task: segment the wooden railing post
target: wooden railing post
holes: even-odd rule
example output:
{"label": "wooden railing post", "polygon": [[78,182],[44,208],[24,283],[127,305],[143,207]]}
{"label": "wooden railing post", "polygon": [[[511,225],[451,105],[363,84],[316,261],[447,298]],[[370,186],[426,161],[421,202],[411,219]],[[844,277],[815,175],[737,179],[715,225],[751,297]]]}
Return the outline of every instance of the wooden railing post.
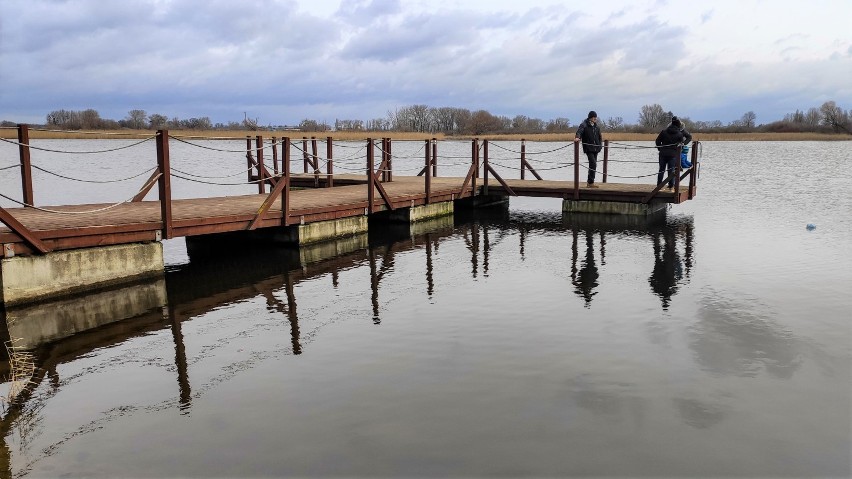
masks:
{"label": "wooden railing post", "polygon": [[30,152],[28,131],[29,129],[27,124],[18,124],[18,136],[20,163],[22,186],[22,199],[25,206],[34,206],[34,198]]}
{"label": "wooden railing post", "polygon": [[679,205],[680,201],[680,192],[679,188],[680,184],[680,177],[682,172],[681,151],[679,151],[675,161],[676,165],[675,170],[676,175],[675,176],[674,193],[675,191],[675,199],[674,203]]}
{"label": "wooden railing post", "polygon": [[279,179],[279,181],[284,181],[285,185],[282,191],[281,200],[282,220],[282,225],[285,226],[289,225],[289,214],[290,210],[289,206],[290,194],[290,161],[291,145],[289,136],[282,138],[282,170],[283,178]]}
{"label": "wooden railing post", "polygon": [[279,172],[278,163],[278,148],[277,137],[273,136],[271,138],[272,145],[273,167],[273,173],[277,176]]}
{"label": "wooden railing post", "polygon": [[393,168],[392,163],[393,159],[392,152],[392,140],[389,136],[386,140],[387,144],[386,143],[387,161],[387,181],[392,183],[393,179]]}
{"label": "wooden railing post", "polygon": [[311,139],[312,165],[314,172],[314,186],[317,187],[319,186],[319,167],[318,152],[317,141],[316,137],[312,136]]}
{"label": "wooden railing post", "polygon": [[265,173],[263,151],[263,137],[259,135],[255,137],[256,150],[257,166],[258,190],[260,194],[265,194]]}
{"label": "wooden railing post", "polygon": [[525,168],[526,160],[526,150],[525,139],[521,139],[521,170],[520,177],[523,181],[525,178],[525,172],[526,166]]}
{"label": "wooden railing post", "polygon": [[425,166],[425,192],[426,196],[425,201],[426,204],[430,204],[431,192],[431,179],[432,175],[431,166],[431,150],[430,148],[431,144],[430,140],[424,140],[425,154],[424,162]]}
{"label": "wooden railing post", "polygon": [[483,186],[484,194],[488,196],[489,171],[488,173],[489,165],[489,161],[488,148],[489,144],[488,140],[483,140]]}
{"label": "wooden railing post", "polygon": [[158,131],[156,139],[157,158],[158,168],[161,174],[158,180],[158,189],[161,213],[162,226],[163,228],[162,233],[163,239],[169,239],[173,237],[172,213],[170,176],[170,162],[169,153],[168,130],[164,129]]}
{"label": "wooden railing post", "polygon": [[604,148],[603,165],[603,171],[602,182],[605,183],[607,182],[608,168],[609,144],[609,140],[604,140],[604,145],[603,150]]}
{"label": "wooden railing post", "polygon": [[309,172],[308,167],[309,162],[308,155],[308,148],[307,137],[303,137],[302,140],[303,162],[304,169],[304,173],[308,174],[307,173]]}
{"label": "wooden railing post", "polygon": [[479,139],[474,137],[473,142],[473,164],[474,170],[471,182],[472,190],[471,196],[474,196],[476,193],[476,180],[479,175]]}
{"label": "wooden railing post", "polygon": [[327,187],[333,187],[333,140],[331,136],[326,138],[327,147],[326,150],[327,162],[327,175],[328,175],[326,183]]}
{"label": "wooden railing post", "polygon": [[574,199],[579,201],[579,190],[580,168],[580,162],[579,157],[580,143],[575,141],[574,146]]}
{"label": "wooden railing post", "polygon": [[693,141],[692,146],[691,157],[691,161],[692,167],[691,167],[689,184],[688,199],[692,200],[695,195],[695,190],[697,187],[697,171],[699,166],[698,163],[698,157],[697,150],[699,145],[699,141]]}
{"label": "wooden railing post", "polygon": [[247,181],[249,182],[253,181],[252,173],[252,169],[254,168],[253,156],[252,151],[252,141],[250,136],[246,136],[246,148],[247,170]]}
{"label": "wooden railing post", "polygon": [[372,138],[367,138],[367,163],[366,168],[368,192],[368,214],[373,214],[374,192],[374,147]]}
{"label": "wooden railing post", "polygon": [[475,170],[474,179],[479,178],[480,172],[479,174],[479,169],[481,164],[480,159],[479,143],[479,139],[475,137],[474,142],[475,147],[474,151],[475,163],[476,166]]}
{"label": "wooden railing post", "polygon": [[432,175],[433,177],[437,177],[437,140],[436,138],[432,138]]}
{"label": "wooden railing post", "polygon": [[388,182],[387,169],[387,164],[388,158],[387,149],[388,137],[382,137],[381,142],[381,158],[380,165],[385,165],[381,172],[381,178],[382,182]]}

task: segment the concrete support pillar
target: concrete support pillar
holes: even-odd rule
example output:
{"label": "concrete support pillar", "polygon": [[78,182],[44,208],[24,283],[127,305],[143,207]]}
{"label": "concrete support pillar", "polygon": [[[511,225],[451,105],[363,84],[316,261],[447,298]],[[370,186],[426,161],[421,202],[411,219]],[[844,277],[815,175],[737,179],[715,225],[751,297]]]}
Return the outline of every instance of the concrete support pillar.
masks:
{"label": "concrete support pillar", "polygon": [[667,209],[667,203],[661,203],[641,204],[595,201],[578,201],[566,199],[562,204],[562,209],[563,213],[588,213],[599,214],[632,215],[645,216],[654,215]]}
{"label": "concrete support pillar", "polygon": [[401,208],[391,211],[386,211],[373,215],[370,221],[376,221],[402,223],[414,223],[452,215],[454,211],[454,202],[449,201],[405,208]]}
{"label": "concrete support pillar", "polygon": [[46,300],[94,290],[153,277],[164,277],[164,265],[162,244],[158,242],[151,242],[88,248],[53,252],[43,255],[17,256],[0,260],[0,298],[6,307]]}

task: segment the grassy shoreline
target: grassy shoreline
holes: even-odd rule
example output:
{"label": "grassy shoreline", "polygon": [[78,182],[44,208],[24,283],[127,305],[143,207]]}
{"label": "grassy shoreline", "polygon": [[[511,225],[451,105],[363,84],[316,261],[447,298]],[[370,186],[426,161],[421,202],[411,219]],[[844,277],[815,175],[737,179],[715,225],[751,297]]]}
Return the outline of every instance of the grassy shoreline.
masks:
{"label": "grassy shoreline", "polygon": [[[310,132],[286,131],[263,131],[251,132],[243,130],[211,131],[170,130],[170,135],[178,138],[195,139],[243,139],[249,136],[261,135],[265,138],[277,138],[288,137],[292,140],[300,140],[304,137],[323,139],[330,136],[335,140],[363,140],[367,138],[377,138],[388,137],[394,140],[425,140],[433,137],[442,140],[468,140],[475,137],[471,135],[449,136],[451,135],[408,132]],[[699,133],[693,133],[694,140],[704,141],[852,141],[852,135],[844,134],[809,133]],[[28,136],[32,139],[140,139],[153,136],[155,132],[150,130],[63,131],[31,129]],[[521,134],[486,134],[477,136],[482,140],[541,141],[571,141],[574,136],[574,131],[562,133]],[[612,141],[654,141],[656,134],[648,133],[604,132],[604,139]],[[17,139],[17,128],[0,128],[0,138]]]}

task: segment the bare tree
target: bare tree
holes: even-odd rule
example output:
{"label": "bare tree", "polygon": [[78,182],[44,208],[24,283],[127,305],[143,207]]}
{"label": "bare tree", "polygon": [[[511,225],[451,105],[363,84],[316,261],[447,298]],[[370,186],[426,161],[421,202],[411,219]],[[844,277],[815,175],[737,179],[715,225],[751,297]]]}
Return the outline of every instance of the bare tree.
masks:
{"label": "bare tree", "polygon": [[499,131],[502,125],[501,119],[484,110],[479,110],[472,113],[470,121],[467,127],[467,132],[477,135]]}
{"label": "bare tree", "polygon": [[244,116],[243,125],[244,128],[250,131],[258,131],[258,118],[252,119],[247,116],[247,112],[244,112]]}
{"label": "bare tree", "polygon": [[148,118],[148,125],[150,129],[162,129],[167,125],[168,119],[165,115],[157,114],[151,114]]}
{"label": "bare tree", "polygon": [[606,129],[616,131],[620,131],[624,129],[624,121],[622,117],[618,116],[619,117],[608,117],[603,123],[603,125]]}
{"label": "bare tree", "polygon": [[739,124],[746,128],[755,128],[756,115],[753,111],[749,111],[744,113],[740,120]]}
{"label": "bare tree", "polygon": [[88,109],[80,112],[81,128],[86,129],[96,129],[101,128],[103,122],[99,114],[96,110],[92,109]]}
{"label": "bare tree", "polygon": [[640,127],[647,130],[653,130],[665,125],[669,122],[671,115],[665,111],[661,105],[657,104],[645,105],[641,107],[640,114],[638,119]]}
{"label": "bare tree", "polygon": [[850,117],[849,113],[844,111],[841,107],[838,107],[834,101],[827,101],[819,108],[823,118],[822,121],[824,125],[829,126],[836,132],[843,131],[852,134],[852,129],[850,129]]}
{"label": "bare tree", "polygon": [[430,108],[426,105],[421,104],[417,105],[413,105],[409,108],[409,112],[411,123],[411,130],[418,132],[426,132],[432,130],[430,123]]}
{"label": "bare tree", "polygon": [[548,121],[545,127],[546,131],[551,132],[562,132],[570,130],[570,121],[568,118],[560,117],[555,119]]}
{"label": "bare tree", "polygon": [[822,119],[822,115],[819,109],[815,107],[811,107],[803,116],[803,123],[810,127],[816,128],[820,123]]}
{"label": "bare tree", "polygon": [[134,109],[129,111],[127,116],[125,120],[130,128],[137,129],[141,129],[145,128],[148,117],[146,112],[143,110]]}

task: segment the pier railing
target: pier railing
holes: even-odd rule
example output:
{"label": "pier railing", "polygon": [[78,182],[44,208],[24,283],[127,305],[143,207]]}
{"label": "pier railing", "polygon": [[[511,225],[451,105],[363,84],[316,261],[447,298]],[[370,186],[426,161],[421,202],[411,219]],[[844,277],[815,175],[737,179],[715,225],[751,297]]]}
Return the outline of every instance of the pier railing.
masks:
{"label": "pier railing", "polygon": [[[281,226],[292,224],[290,204],[291,190],[294,179],[312,178],[312,186],[330,188],[335,186],[335,172],[334,145],[332,137],[325,138],[326,148],[325,159],[319,155],[318,139],[314,137],[297,139],[272,137],[268,144],[261,135],[246,136],[246,184],[256,183],[259,194],[267,195],[247,229],[255,229],[265,220],[274,203],[280,202]],[[579,200],[582,188],[581,167],[586,168],[580,161],[580,143],[573,142],[546,152],[531,153],[525,140],[520,141],[520,151],[514,151],[497,142],[475,138],[470,141],[470,154],[462,186],[453,197],[458,199],[477,194],[477,182],[481,177],[483,194],[487,194],[493,178],[508,195],[517,194],[497,168],[508,166],[493,162],[489,151],[492,144],[515,155],[521,180],[526,180],[529,172],[538,181],[543,181],[543,175],[533,166],[532,155],[544,153],[555,155],[573,145],[573,161],[564,161],[568,155],[547,169],[574,167],[572,190],[565,198]],[[394,204],[383,185],[394,180],[393,141],[389,138],[368,138],[364,148],[363,165],[367,190],[367,208],[364,214],[372,214],[382,209],[394,210]],[[162,239],[175,237],[172,210],[172,172],[169,149],[170,137],[168,129],[156,131],[156,166],[138,191],[128,202],[141,202],[156,184],[159,203]],[[19,152],[22,202],[3,195],[7,199],[29,208],[37,208],[33,185],[30,137],[28,124],[17,125],[17,144]],[[695,195],[699,163],[697,141],[692,144],[692,167],[684,170],[678,160],[675,170],[643,198],[643,204],[652,201],[672,176],[675,186],[675,203],[681,202],[680,185],[688,177],[687,200]],[[415,176],[424,176],[424,204],[433,202],[433,179],[438,177],[439,141],[433,138],[423,141],[423,166]],[[32,249],[41,253],[49,252],[51,248],[39,239],[39,235],[27,229],[5,209],[0,206],[0,220],[25,241]],[[600,171],[602,183],[607,183],[610,177],[610,152],[613,145],[608,139],[603,146],[603,159]],[[303,172],[295,176],[291,170],[292,150],[301,151]],[[271,172],[267,167],[264,151],[271,147]],[[657,176],[656,165],[650,174],[630,178]],[[267,184],[271,190],[266,193]]]}

